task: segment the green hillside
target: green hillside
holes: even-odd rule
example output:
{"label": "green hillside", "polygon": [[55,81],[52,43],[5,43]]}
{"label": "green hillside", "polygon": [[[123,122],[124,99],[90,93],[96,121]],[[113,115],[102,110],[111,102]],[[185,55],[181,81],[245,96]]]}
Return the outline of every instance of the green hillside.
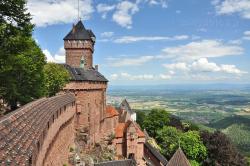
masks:
{"label": "green hillside", "polygon": [[250,118],[248,117],[238,116],[234,115],[236,116],[231,116],[210,124],[209,127],[210,127],[221,130],[221,131],[227,135],[238,148],[241,152],[248,156],[250,156]]}
{"label": "green hillside", "polygon": [[234,124],[243,124],[247,126],[250,126],[250,118],[246,116],[243,116],[233,115],[228,117],[227,117],[215,122],[210,123],[208,126],[216,129],[225,129],[230,126]]}
{"label": "green hillside", "polygon": [[242,125],[236,124],[234,124],[222,130],[232,141],[238,148],[241,151],[247,155],[250,156],[250,126],[248,126],[241,124]]}

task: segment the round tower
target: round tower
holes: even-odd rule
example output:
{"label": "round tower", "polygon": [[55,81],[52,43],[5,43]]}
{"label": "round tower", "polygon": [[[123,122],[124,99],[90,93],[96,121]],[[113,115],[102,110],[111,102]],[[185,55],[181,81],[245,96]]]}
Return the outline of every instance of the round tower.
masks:
{"label": "round tower", "polygon": [[66,64],[72,67],[81,68],[83,68],[87,70],[93,68],[93,56],[95,40],[95,36],[91,30],[86,30],[81,20],[75,25],[73,25],[72,30],[68,33],[64,39],[64,46],[66,53]]}

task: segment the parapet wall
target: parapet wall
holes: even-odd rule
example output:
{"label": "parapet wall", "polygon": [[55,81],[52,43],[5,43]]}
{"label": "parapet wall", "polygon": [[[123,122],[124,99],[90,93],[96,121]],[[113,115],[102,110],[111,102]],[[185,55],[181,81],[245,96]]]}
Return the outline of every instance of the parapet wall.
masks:
{"label": "parapet wall", "polygon": [[[67,128],[66,126],[71,125],[75,114],[75,99],[74,95],[70,94],[64,94],[49,98],[43,98],[39,100],[32,102],[9,114],[0,119],[0,165],[40,165],[47,160],[49,152],[53,151],[54,147],[53,146],[55,141],[57,137],[61,132],[61,130]],[[70,132],[74,134],[73,130]]]}

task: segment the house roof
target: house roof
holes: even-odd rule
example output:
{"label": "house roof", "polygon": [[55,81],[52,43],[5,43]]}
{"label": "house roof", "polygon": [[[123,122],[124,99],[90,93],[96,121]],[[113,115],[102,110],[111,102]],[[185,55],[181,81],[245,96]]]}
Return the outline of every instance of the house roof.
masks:
{"label": "house roof", "polygon": [[131,115],[135,113],[131,108],[129,104],[125,98],[120,105],[120,109],[124,109]]}
{"label": "house roof", "polygon": [[95,166],[136,166],[136,164],[134,160],[128,159],[126,160],[120,160],[110,161],[99,163],[93,165]]}
{"label": "house roof", "polygon": [[118,138],[122,138],[126,127],[126,123],[119,123],[116,128],[115,131],[115,137]]}
{"label": "house roof", "polygon": [[108,81],[103,75],[93,68],[94,69],[86,69],[73,67],[69,65],[65,64],[63,66],[67,69],[71,77],[71,81],[91,81],[104,82],[108,82]]}
{"label": "house roof", "polygon": [[145,137],[145,135],[143,131],[142,131],[140,127],[136,122],[131,122],[135,125],[138,137]]}
{"label": "house roof", "polygon": [[124,133],[125,133],[128,128],[130,125],[134,125],[136,130],[137,135],[139,136],[137,137],[145,137],[144,133],[140,128],[138,124],[132,121],[128,121],[125,123],[119,123],[116,128],[115,131],[115,137],[118,138],[122,138]]}
{"label": "house roof", "polygon": [[157,149],[153,147],[150,143],[146,142],[144,145],[151,153],[152,154],[161,162],[164,166],[167,165],[168,161],[167,160]]}
{"label": "house roof", "polygon": [[191,165],[186,157],[184,153],[181,149],[182,148],[178,148],[178,149],[169,161],[167,165],[168,166],[191,166]]}
{"label": "house roof", "polygon": [[75,25],[73,25],[73,27],[71,31],[65,36],[64,40],[92,40],[92,37],[95,37],[94,33],[90,30],[85,29],[84,25],[83,25],[82,21],[80,21]]}
{"label": "house roof", "polygon": [[112,117],[120,115],[119,114],[115,108],[113,106],[109,105],[106,107],[106,117],[110,117],[108,118]]}

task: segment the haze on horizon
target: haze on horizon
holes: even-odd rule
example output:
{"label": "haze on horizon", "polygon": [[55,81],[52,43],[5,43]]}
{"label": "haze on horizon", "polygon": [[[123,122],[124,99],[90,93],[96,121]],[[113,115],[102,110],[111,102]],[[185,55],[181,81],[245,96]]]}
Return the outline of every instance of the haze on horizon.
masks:
{"label": "haze on horizon", "polygon": [[[249,57],[250,49],[250,0],[192,0],[187,1],[179,0],[138,0],[134,1],[130,0],[121,1],[111,0],[106,1],[80,0],[80,9],[81,17],[86,27],[94,32],[97,38],[94,55],[94,63],[100,65],[100,71],[110,80],[110,84],[115,85],[141,85],[145,84],[149,85],[168,84],[191,84],[195,83],[206,84],[223,84],[227,83],[234,84],[245,84],[250,82],[250,55]],[[33,36],[41,47],[46,55],[48,61],[60,63],[64,63],[63,37],[77,20],[77,0],[28,0],[27,6],[33,17],[32,21],[37,25]]]}

